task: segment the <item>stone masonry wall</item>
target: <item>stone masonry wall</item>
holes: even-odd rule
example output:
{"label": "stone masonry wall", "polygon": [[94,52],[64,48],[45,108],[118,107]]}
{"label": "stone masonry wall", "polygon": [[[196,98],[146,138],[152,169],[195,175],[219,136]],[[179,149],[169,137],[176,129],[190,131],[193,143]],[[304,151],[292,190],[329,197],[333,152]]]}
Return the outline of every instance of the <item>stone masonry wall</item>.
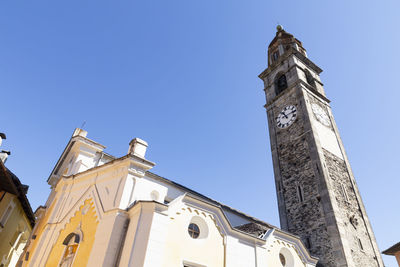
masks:
{"label": "stone masonry wall", "polygon": [[353,260],[356,266],[363,267],[367,266],[370,267],[378,266],[368,231],[365,224],[363,216],[360,210],[355,191],[351,182],[345,162],[328,151],[324,150],[325,162],[327,166],[333,190],[334,195],[338,204],[339,208],[338,212],[341,218],[338,222],[340,227],[345,230],[346,236],[350,247]]}
{"label": "stone masonry wall", "polygon": [[[320,201],[318,184],[319,186],[319,182],[312,165],[313,163],[310,157],[310,145],[304,130],[304,120],[306,119],[302,111],[302,104],[300,98],[295,94],[298,93],[296,87],[276,100],[274,106],[269,111],[270,127],[275,127],[276,135],[276,140],[270,143],[276,143],[279,164],[280,180],[276,184],[278,193],[285,203],[285,211],[287,222],[287,230],[301,237],[302,240],[306,246],[310,245],[309,250],[311,254],[322,259],[324,266],[336,266],[331,244],[328,233],[324,213]],[[278,129],[275,125],[275,118],[283,108],[288,105],[296,105],[298,112],[297,120],[290,126],[284,129]],[[303,201],[300,201],[300,197],[298,192],[299,188],[302,190]]]}

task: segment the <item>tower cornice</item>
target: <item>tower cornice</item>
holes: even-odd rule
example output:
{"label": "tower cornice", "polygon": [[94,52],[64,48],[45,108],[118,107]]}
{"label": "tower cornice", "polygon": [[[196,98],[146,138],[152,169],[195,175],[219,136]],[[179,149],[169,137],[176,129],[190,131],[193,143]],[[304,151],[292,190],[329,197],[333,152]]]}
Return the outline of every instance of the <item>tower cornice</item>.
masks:
{"label": "tower cornice", "polygon": [[331,102],[327,97],[320,93],[313,87],[301,80],[299,80],[297,81],[282,93],[277,96],[269,102],[264,105],[264,109],[265,108],[268,110],[271,105],[278,99],[284,95],[288,92],[289,92],[294,88],[299,86],[299,85],[303,86],[303,88],[313,95],[318,97],[325,101],[326,103],[330,103]]}
{"label": "tower cornice", "polygon": [[296,57],[313,70],[319,75],[323,70],[314,63],[300,52],[295,49],[295,48],[292,47],[282,55],[279,59],[279,60],[274,63],[269,67],[262,72],[258,77],[263,80],[266,77],[274,70],[276,66],[278,66],[281,62],[285,60],[292,55],[296,56]]}

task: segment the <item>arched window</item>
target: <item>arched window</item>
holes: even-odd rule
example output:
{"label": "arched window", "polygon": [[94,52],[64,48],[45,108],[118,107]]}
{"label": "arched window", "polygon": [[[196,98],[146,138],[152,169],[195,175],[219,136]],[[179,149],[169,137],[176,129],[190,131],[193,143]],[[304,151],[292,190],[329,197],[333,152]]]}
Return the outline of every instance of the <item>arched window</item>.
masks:
{"label": "arched window", "polygon": [[276,95],[278,95],[284,90],[287,88],[287,83],[286,76],[283,74],[279,75],[275,82],[275,86],[276,90],[275,89]]}
{"label": "arched window", "polygon": [[314,86],[315,86],[315,81],[313,77],[309,71],[307,70],[303,71],[305,72],[306,80],[309,85]]}
{"label": "arched window", "polygon": [[275,51],[272,55],[272,62],[274,62],[278,59],[279,55],[279,51]]}
{"label": "arched window", "polygon": [[79,245],[80,240],[80,236],[78,234],[74,233],[70,233],[64,240],[62,244],[66,246],[61,260],[59,266],[60,267],[71,267]]}

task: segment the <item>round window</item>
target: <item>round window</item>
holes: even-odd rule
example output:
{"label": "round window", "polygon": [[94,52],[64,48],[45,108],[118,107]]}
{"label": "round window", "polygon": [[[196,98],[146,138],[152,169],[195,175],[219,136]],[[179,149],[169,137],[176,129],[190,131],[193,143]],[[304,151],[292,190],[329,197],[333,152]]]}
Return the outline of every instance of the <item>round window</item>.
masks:
{"label": "round window", "polygon": [[283,254],[280,253],[279,255],[280,261],[282,265],[282,266],[286,266],[286,260]]}
{"label": "round window", "polygon": [[198,238],[200,234],[200,230],[197,224],[191,223],[190,223],[188,227],[188,232],[191,237],[195,239]]}

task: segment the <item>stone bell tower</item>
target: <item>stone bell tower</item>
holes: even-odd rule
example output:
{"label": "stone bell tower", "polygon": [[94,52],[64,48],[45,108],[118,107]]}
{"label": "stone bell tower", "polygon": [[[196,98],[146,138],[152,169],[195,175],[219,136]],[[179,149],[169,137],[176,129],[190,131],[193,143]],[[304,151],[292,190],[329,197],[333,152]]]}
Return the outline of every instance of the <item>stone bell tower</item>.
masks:
{"label": "stone bell tower", "polygon": [[283,229],[299,236],[312,254],[320,258],[319,266],[354,266],[363,267],[384,266],[376,241],[343,146],[334,118],[319,75],[323,71],[309,59],[301,42],[278,26],[276,35],[268,47],[268,68],[258,75],[264,82],[270,139],[281,226]]}

